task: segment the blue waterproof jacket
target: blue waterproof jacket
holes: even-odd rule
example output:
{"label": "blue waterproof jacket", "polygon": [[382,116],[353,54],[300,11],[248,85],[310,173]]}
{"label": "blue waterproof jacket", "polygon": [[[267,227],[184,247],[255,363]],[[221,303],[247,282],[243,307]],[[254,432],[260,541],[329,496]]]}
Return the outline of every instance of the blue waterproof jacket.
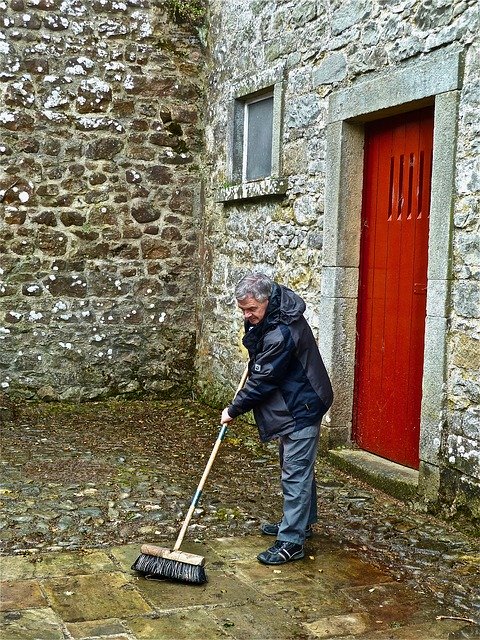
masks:
{"label": "blue waterproof jacket", "polygon": [[306,305],[302,298],[286,287],[275,283],[264,318],[257,326],[246,322],[243,343],[249,353],[249,376],[245,385],[228,408],[229,415],[234,418],[252,409],[258,427],[261,440],[266,442],[277,436],[288,434],[308,426],[318,425],[333,401],[332,387],[312,331],[303,315]]}

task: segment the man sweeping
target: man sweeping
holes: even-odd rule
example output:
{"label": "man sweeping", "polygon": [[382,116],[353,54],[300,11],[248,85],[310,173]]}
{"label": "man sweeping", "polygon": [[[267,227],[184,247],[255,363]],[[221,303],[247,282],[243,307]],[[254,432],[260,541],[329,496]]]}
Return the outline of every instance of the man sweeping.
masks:
{"label": "man sweeping", "polygon": [[252,409],[262,442],[278,439],[283,497],[283,517],[279,523],[262,525],[262,533],[276,537],[276,542],[256,557],[262,564],[278,565],[304,557],[304,540],[312,535],[312,526],[317,520],[317,497],[314,466],[317,452],[321,420],[333,402],[332,387],[312,331],[303,314],[306,308],[304,300],[290,289],[273,281],[263,273],[256,273],[243,277],[235,288],[235,296],[245,321],[245,334],[242,342],[249,352],[249,379],[230,405],[222,411],[221,424],[227,423]]}

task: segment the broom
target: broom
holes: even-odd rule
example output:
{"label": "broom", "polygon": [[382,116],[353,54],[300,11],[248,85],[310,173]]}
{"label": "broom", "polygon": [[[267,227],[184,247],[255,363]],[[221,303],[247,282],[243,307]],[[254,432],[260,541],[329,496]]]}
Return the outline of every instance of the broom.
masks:
{"label": "broom", "polygon": [[[149,544],[141,545],[140,554],[131,568],[136,571],[143,574],[148,578],[163,578],[195,584],[202,584],[206,582],[207,578],[204,566],[206,559],[202,556],[180,551],[180,547],[183,541],[187,528],[202,494],[202,490],[219,448],[227,432],[227,424],[222,424],[218,435],[206,466],[191,503],[187,514],[175,543],[173,549],[164,548]],[[248,367],[246,367],[236,392],[235,397],[245,383],[248,373]]]}

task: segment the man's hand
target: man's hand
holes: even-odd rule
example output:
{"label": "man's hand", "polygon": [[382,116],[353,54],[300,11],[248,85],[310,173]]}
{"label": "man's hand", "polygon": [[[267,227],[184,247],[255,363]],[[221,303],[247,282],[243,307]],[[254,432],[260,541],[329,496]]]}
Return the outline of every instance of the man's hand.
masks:
{"label": "man's hand", "polygon": [[234,419],[229,415],[227,407],[222,411],[221,420],[221,424],[223,424],[231,422]]}

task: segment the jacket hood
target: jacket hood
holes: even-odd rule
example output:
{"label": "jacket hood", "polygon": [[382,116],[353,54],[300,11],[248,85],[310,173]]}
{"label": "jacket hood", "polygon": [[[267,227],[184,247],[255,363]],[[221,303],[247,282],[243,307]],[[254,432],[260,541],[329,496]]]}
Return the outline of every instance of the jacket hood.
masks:
{"label": "jacket hood", "polygon": [[275,283],[266,312],[265,318],[268,324],[280,322],[287,325],[299,319],[303,314],[306,308],[306,304],[300,296],[290,289],[282,285]]}

